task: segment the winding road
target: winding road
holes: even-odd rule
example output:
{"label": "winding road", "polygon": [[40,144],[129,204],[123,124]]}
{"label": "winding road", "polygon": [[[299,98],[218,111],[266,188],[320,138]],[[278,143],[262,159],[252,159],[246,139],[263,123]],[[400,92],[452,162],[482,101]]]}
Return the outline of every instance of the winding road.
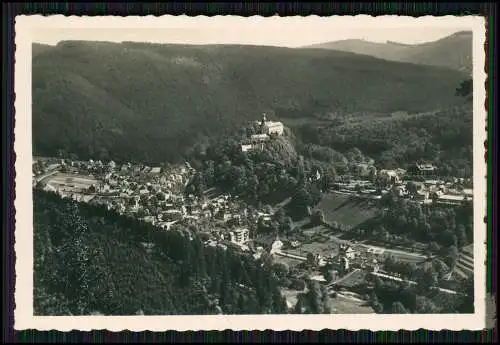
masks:
{"label": "winding road", "polygon": [[[371,274],[377,276],[388,279],[396,281],[403,281],[403,279],[402,278],[396,277],[389,275],[376,272],[371,272]],[[442,292],[450,294],[458,294],[458,292],[453,290],[436,287],[434,288]],[[413,281],[408,281],[409,284],[413,285],[417,285],[417,283]]]}

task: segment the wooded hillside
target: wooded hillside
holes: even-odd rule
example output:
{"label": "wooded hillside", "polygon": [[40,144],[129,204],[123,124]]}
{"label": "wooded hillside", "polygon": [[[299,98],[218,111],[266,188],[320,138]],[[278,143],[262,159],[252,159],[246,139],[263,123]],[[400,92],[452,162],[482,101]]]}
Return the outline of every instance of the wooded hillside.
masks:
{"label": "wooded hillside", "polygon": [[192,46],[133,43],[72,42],[62,42],[54,47],[34,45],[33,68],[33,118],[34,154],[39,155],[55,155],[60,150],[75,153],[82,158],[94,158],[159,162],[172,161],[182,158],[188,148],[206,137],[213,137],[233,130],[248,121],[260,118],[261,112],[268,111],[274,120],[290,120],[307,121],[337,113],[345,114],[390,113],[397,111],[416,113],[449,108],[461,102],[455,95],[455,88],[466,78],[464,74],[447,69],[386,61],[363,55],[314,49],[298,49],[246,46]]}
{"label": "wooded hillside", "polygon": [[61,199],[58,195],[36,190],[34,196],[34,309],[36,315],[87,315],[91,313],[99,313],[107,315],[133,315],[141,312],[146,315],[227,314],[286,313],[286,304],[278,289],[278,283],[272,272],[271,263],[255,261],[251,256],[243,256],[234,251],[203,246],[200,237],[190,230],[163,232],[146,223],[120,216],[101,207],[79,204],[71,200]]}

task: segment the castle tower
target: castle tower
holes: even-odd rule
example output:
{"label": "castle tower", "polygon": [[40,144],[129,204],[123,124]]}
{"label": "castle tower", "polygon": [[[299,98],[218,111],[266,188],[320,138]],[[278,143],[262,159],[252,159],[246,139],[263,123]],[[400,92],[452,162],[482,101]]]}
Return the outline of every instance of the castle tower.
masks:
{"label": "castle tower", "polygon": [[267,119],[266,113],[263,113],[260,127],[261,133],[262,134],[266,134],[265,123],[266,125]]}
{"label": "castle tower", "polygon": [[267,121],[267,117],[266,113],[263,113],[262,118],[262,124],[265,124]]}
{"label": "castle tower", "polygon": [[277,233],[275,241],[271,244],[271,247],[270,254],[274,254],[275,252],[279,252],[281,249],[283,245],[282,240],[281,242],[279,236]]}

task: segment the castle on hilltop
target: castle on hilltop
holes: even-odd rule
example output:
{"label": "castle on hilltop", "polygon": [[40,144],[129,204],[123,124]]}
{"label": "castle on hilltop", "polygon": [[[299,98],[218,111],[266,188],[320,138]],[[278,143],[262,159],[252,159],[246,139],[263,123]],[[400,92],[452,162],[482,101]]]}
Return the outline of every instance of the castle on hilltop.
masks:
{"label": "castle on hilltop", "polygon": [[278,122],[268,121],[265,113],[264,113],[261,120],[256,122],[259,127],[259,133],[251,135],[249,139],[241,143],[241,148],[243,152],[245,152],[258,149],[262,150],[266,141],[270,140],[271,136],[283,136],[284,128],[282,122]]}
{"label": "castle on hilltop", "polygon": [[279,136],[283,135],[284,128],[282,122],[278,122],[268,121],[265,113],[264,112],[261,121],[257,121],[260,126],[261,134],[273,135],[274,134]]}

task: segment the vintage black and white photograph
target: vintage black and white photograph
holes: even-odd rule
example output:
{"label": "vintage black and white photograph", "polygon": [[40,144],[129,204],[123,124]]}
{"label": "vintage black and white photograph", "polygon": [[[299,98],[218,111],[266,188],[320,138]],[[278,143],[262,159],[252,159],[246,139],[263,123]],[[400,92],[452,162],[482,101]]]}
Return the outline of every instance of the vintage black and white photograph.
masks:
{"label": "vintage black and white photograph", "polygon": [[[27,308],[32,317],[59,316],[103,320],[117,316],[139,317],[156,316],[212,317],[231,329],[231,316],[279,316],[282,323],[304,315],[323,317],[323,324],[335,328],[348,313],[358,328],[371,328],[380,320],[388,320],[396,314],[413,318],[409,325],[400,319],[398,328],[419,327],[417,320],[434,320],[431,327],[452,329],[455,320],[464,327],[484,315],[484,284],[486,188],[484,150],[484,21],[477,17],[407,18],[403,17],[299,18],[178,17],[131,20],[60,17],[39,17],[25,34],[19,33],[18,53],[28,56],[16,59],[16,73],[27,73],[28,83],[16,88],[16,126],[27,126],[16,134],[17,150],[17,179],[17,198],[24,192],[29,203],[16,207],[17,224],[28,224],[16,230],[16,247],[27,239],[26,277],[15,286],[32,294],[32,307],[17,299],[16,309]],[[185,327],[204,327],[182,319]]]}

